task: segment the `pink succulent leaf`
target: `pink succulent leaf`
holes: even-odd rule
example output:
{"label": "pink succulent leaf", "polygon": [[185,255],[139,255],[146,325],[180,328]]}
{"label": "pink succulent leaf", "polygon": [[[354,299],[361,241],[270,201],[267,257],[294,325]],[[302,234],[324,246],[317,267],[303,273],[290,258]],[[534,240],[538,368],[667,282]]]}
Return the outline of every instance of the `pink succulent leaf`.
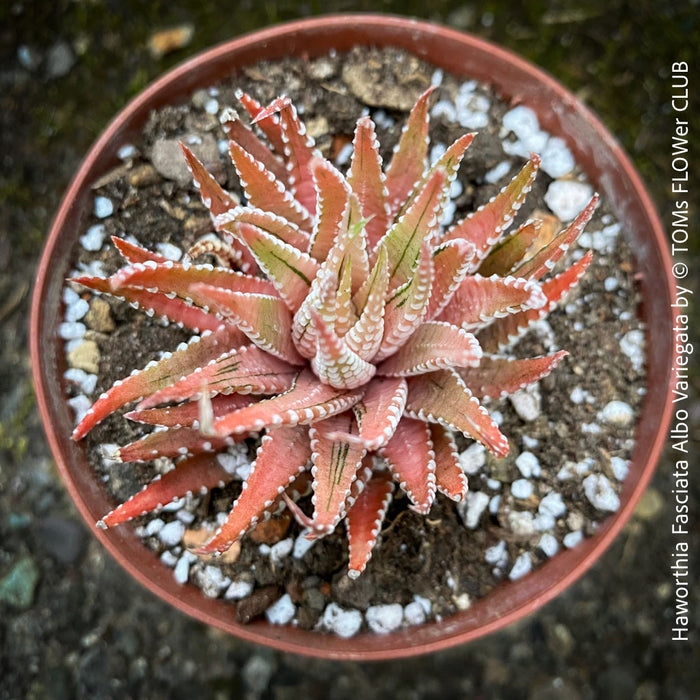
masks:
{"label": "pink succulent leaf", "polygon": [[526,277],[534,279],[539,279],[546,274],[551,272],[558,260],[566,253],[582,232],[593,215],[600,197],[596,194],[568,227],[558,234],[549,244],[539,251],[531,258],[525,261],[514,270],[514,274],[520,277]]}
{"label": "pink succulent leaf", "polygon": [[262,132],[279,156],[283,155],[285,146],[279,117],[275,112],[266,114],[262,105],[250,95],[241,91],[237,91],[236,97],[246,110],[250,116],[252,121]]}
{"label": "pink succulent leaf", "polygon": [[355,298],[362,302],[362,309],[360,317],[344,338],[348,347],[363,359],[368,361],[374,358],[381,345],[384,334],[384,319],[388,281],[388,268],[385,249],[381,249],[371,274],[367,280],[367,284],[361,288]]}
{"label": "pink succulent leaf", "polygon": [[399,423],[392,437],[386,445],[379,450],[379,454],[386,460],[390,469],[413,504],[412,509],[419,513],[425,514],[430,510],[436,494],[435,465],[435,456],[430,438],[429,426],[423,421],[404,417]]}
{"label": "pink succulent leaf", "polygon": [[429,423],[431,441],[435,454],[436,469],[435,473],[438,490],[452,500],[459,502],[464,499],[468,490],[468,481],[460,466],[456,444],[452,435],[449,431],[439,424]]}
{"label": "pink succulent leaf", "polygon": [[360,431],[360,438],[366,450],[376,450],[384,446],[391,439],[402,416],[406,404],[407,394],[407,387],[406,380],[400,377],[375,377],[368,385],[363,397],[353,408]]}
{"label": "pink succulent leaf", "polygon": [[311,426],[309,433],[312,451],[313,500],[314,506],[313,526],[315,530],[327,533],[332,532],[344,514],[344,507],[364,455],[366,451],[360,442],[344,440],[333,435],[339,433],[357,437],[358,427],[351,411],[325,419]]}
{"label": "pink succulent leaf", "polygon": [[560,351],[552,355],[525,359],[512,359],[493,356],[484,356],[478,367],[466,368],[457,370],[459,375],[475,396],[480,399],[492,398],[497,399],[513,393],[547,376],[560,362],[568,353],[564,351]]}
{"label": "pink succulent leaf", "polygon": [[317,348],[316,342],[317,336],[316,328],[311,319],[311,311],[316,310],[330,327],[334,329],[335,321],[335,306],[337,297],[336,292],[338,285],[338,279],[334,272],[329,272],[322,269],[311,284],[310,291],[293,318],[292,333],[293,341],[298,351],[309,360],[315,356]]}
{"label": "pink succulent leaf", "polygon": [[208,285],[197,284],[192,286],[192,291],[202,298],[209,300],[211,306],[234,323],[255,345],[269,353],[293,365],[302,365],[306,362],[297,351],[292,340],[292,315],[285,303],[279,297],[260,294],[235,292]]}
{"label": "pink succulent leaf", "polygon": [[362,396],[362,390],[347,391],[339,390],[321,382],[307,369],[299,373],[292,388],[285,393],[243,408],[213,422],[213,433],[223,436],[285,425],[307,425],[350,409]]}
{"label": "pink succulent leaf", "polygon": [[537,282],[523,278],[490,276],[488,279],[477,274],[466,276],[454,294],[451,301],[438,318],[467,330],[478,329],[487,325],[495,319],[515,314],[526,309],[539,309],[544,307],[548,300]]}
{"label": "pink succulent leaf", "polygon": [[194,307],[180,299],[170,298],[166,293],[149,291],[141,288],[122,287],[115,289],[113,285],[113,277],[108,279],[97,277],[79,277],[72,280],[98,293],[106,293],[129,302],[135,308],[140,308],[148,315],[162,317],[171,322],[187,328],[197,333],[202,333],[206,331],[214,331],[222,325],[222,320],[204,310]]}
{"label": "pink succulent leaf", "polygon": [[121,462],[144,462],[152,460],[158,457],[168,457],[172,458],[203,453],[217,452],[234,443],[235,440],[240,440],[246,436],[226,437],[212,437],[203,435],[198,428],[188,427],[175,427],[162,430],[157,429],[140,439],[120,448],[117,453]]}
{"label": "pink succulent leaf", "polygon": [[237,203],[232,196],[225,191],[186,145],[180,142],[180,146],[184,154],[188,168],[193,178],[194,184],[199,191],[203,202],[213,217],[217,216],[235,207]]}
{"label": "pink succulent leaf", "polygon": [[212,286],[241,293],[253,293],[277,296],[275,286],[269,281],[236,271],[207,264],[199,265],[169,261],[157,263],[147,261],[146,263],[137,263],[121,269],[112,278],[112,287],[118,294],[125,293],[124,287],[146,289],[152,292],[160,292],[204,307],[208,306],[205,299],[199,297],[193,290],[196,284]]}
{"label": "pink succulent leaf", "polygon": [[441,192],[445,179],[445,171],[437,170],[417,195],[412,204],[380,241],[378,248],[386,249],[389,269],[389,288],[392,292],[413,278],[419,258],[422,245],[426,242],[430,242],[438,227],[437,214]]}
{"label": "pink succulent leaf", "polygon": [[140,491],[100,520],[97,526],[105,528],[114,526],[150,512],[190,493],[202,493],[217,487],[222,487],[232,479],[231,475],[221,466],[214,455],[203,454],[178,462],[174,468],[162,476],[158,476]]}
{"label": "pink succulent leaf", "polygon": [[176,375],[181,378],[151,394],[138,405],[137,409],[142,410],[166,403],[193,399],[199,397],[204,390],[213,395],[224,393],[256,394],[267,395],[287,391],[292,385],[298,369],[254,346],[249,345],[230,350],[184,373]]}
{"label": "pink succulent leaf", "polygon": [[227,232],[221,231],[221,238],[212,233],[201,238],[192,245],[187,251],[185,261],[192,261],[202,255],[211,255],[216,258],[218,266],[226,269],[237,268],[248,274],[256,272],[258,268],[254,258],[246,246],[242,244]]}
{"label": "pink succulent leaf", "polygon": [[253,206],[265,211],[272,211],[290,222],[295,224],[302,230],[309,232],[312,227],[312,219],[308,211],[280,181],[258,161],[232,140],[229,145],[230,154],[242,185],[247,201]]}
{"label": "pink succulent leaf", "polygon": [[493,354],[503,351],[511,345],[526,332],[533,323],[544,318],[571,289],[576,286],[592,260],[592,251],[588,251],[585,255],[566,270],[553,278],[541,282],[541,289],[547,300],[545,305],[537,309],[529,309],[516,314],[499,319],[476,334],[484,352]]}
{"label": "pink succulent leaf", "polygon": [[372,455],[366,453],[362,460],[359,468],[356,473],[355,478],[350,487],[350,491],[345,501],[342,512],[342,517],[345,517],[365,488],[373,474],[374,464],[374,459]]}
{"label": "pink succulent leaf", "polygon": [[420,97],[412,109],[386,172],[386,184],[388,192],[388,203],[391,215],[395,214],[419,182],[427,164],[428,140],[428,104],[430,96],[434,89],[430,87]]}
{"label": "pink succulent leaf", "polygon": [[287,174],[284,162],[277,154],[273,152],[267,144],[262,141],[254,131],[244,124],[235,110],[229,108],[224,110],[221,117],[223,128],[229,140],[234,141],[257,160],[264,164],[265,168],[274,174],[277,179],[286,184],[287,180]]}
{"label": "pink succulent leaf", "polygon": [[354,389],[362,386],[368,382],[377,370],[374,365],[364,360],[355,352],[349,348],[347,343],[336,334],[334,330],[324,319],[317,310],[312,308],[308,311],[316,333],[316,353],[311,362],[312,368],[320,380],[338,389]]}
{"label": "pink succulent leaf", "polygon": [[232,229],[232,224],[239,222],[253,225],[301,251],[306,251],[309,246],[310,236],[307,232],[303,231],[295,224],[272,212],[264,211],[251,206],[236,207],[216,217],[215,222],[218,230]]}
{"label": "pink succulent leaf", "polygon": [[[198,427],[200,412],[199,402],[192,401],[171,407],[131,411],[124,415],[127,419],[145,424],[172,427]],[[257,401],[258,397],[236,394],[220,394],[210,399],[214,417],[219,417]]]}
{"label": "pink succulent leaf", "polygon": [[478,266],[478,273],[486,277],[493,275],[505,276],[511,272],[515,266],[525,259],[528,250],[536,240],[542,227],[541,219],[529,220],[523,224],[512,234],[498,242]]}
{"label": "pink succulent leaf", "polygon": [[377,367],[377,374],[383,376],[406,377],[452,367],[470,367],[478,365],[482,352],[476,338],[470,333],[448,323],[435,321],[422,324],[398,351]]}
{"label": "pink succulent leaf", "polygon": [[[359,201],[356,196],[352,193],[349,204],[348,223],[347,233],[339,238],[338,254],[342,251],[343,255],[340,262],[341,271],[347,259],[351,261],[351,280],[353,294],[357,292],[369,277],[370,269],[370,264],[366,230],[367,220],[362,218]],[[333,257],[337,249],[333,248],[329,257]]]}
{"label": "pink succulent leaf", "polygon": [[408,397],[404,414],[433,423],[438,423],[445,427],[462,432],[465,436],[473,438],[488,448],[496,457],[505,457],[509,451],[508,441],[493,420],[454,370],[443,370],[408,379]]}
{"label": "pink succulent leaf", "polygon": [[280,427],[268,431],[263,437],[250,473],[239,498],[235,501],[227,520],[211,540],[196,551],[197,555],[225,551],[248,530],[257,524],[263,514],[277,499],[292,480],[307,468],[307,464],[311,456],[311,451],[307,429],[300,427]]}
{"label": "pink succulent leaf", "polygon": [[378,539],[383,521],[391,501],[393,486],[390,475],[386,472],[375,473],[346,515],[347,533],[349,548],[348,576],[352,579],[357,579],[365,569]]}
{"label": "pink succulent leaf", "polygon": [[448,304],[464,278],[471,264],[475,254],[474,246],[461,239],[457,239],[438,246],[433,253],[433,265],[434,273],[431,294],[425,319],[429,321],[437,317]]}
{"label": "pink succulent leaf", "polygon": [[540,162],[539,157],[533,154],[529,161],[517,175],[493,198],[448,231],[443,239],[444,241],[458,238],[462,238],[474,244],[476,248],[478,260],[482,260],[500,239],[504,232],[509,226],[531,188],[539,168]]}
{"label": "pink succulent leaf", "polygon": [[257,227],[246,224],[238,224],[234,232],[237,237],[246,244],[254,256],[257,263],[273,284],[292,312],[295,313],[309,294],[311,283],[318,273],[319,265],[313,258]]}
{"label": "pink succulent leaf", "polygon": [[176,381],[180,377],[190,372],[227,352],[233,344],[239,341],[242,335],[239,330],[228,324],[224,324],[212,333],[192,338],[188,344],[183,344],[175,353],[168,353],[158,362],[151,362],[142,370],[134,372],[127,378],[117,381],[111,389],[99,397],[73,432],[73,439],[78,440],[85,436],[92,428],[117,409],[130,402],[152,394]]}
{"label": "pink succulent leaf", "polygon": [[336,332],[340,337],[344,337],[352,327],[356,324],[359,319],[352,299],[352,260],[348,256],[342,270],[335,297],[335,317],[334,328]]}
{"label": "pink succulent leaf", "polygon": [[390,217],[387,201],[388,193],[382,169],[382,162],[373,122],[369,117],[363,117],[358,120],[353,141],[353,153],[348,176],[348,183],[358,199],[362,217],[367,220],[366,228],[370,251],[374,249],[389,227]]}
{"label": "pink succulent leaf", "polygon": [[427,312],[432,286],[432,257],[429,247],[426,243],[422,250],[416,275],[407,283],[395,291],[386,303],[385,316],[385,330],[380,348],[374,358],[375,363],[383,360],[395,353],[407,339],[420,325],[423,321]]}
{"label": "pink succulent leaf", "polygon": [[120,253],[128,263],[143,263],[147,261],[153,261],[157,263],[166,262],[168,259],[166,257],[148,250],[136,244],[116,236],[112,236],[111,241]]}
{"label": "pink succulent leaf", "polygon": [[321,158],[313,160],[310,165],[317,192],[317,205],[313,231],[308,253],[319,262],[325,261],[334,245],[339,231],[347,228],[347,224],[349,212],[349,199],[351,192],[348,184],[342,174],[326,159]]}

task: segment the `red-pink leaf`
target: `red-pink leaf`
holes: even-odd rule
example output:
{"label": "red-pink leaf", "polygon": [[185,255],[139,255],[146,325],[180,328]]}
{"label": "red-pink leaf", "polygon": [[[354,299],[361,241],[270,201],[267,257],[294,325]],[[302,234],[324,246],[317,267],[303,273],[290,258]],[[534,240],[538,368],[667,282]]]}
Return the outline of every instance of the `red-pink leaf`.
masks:
{"label": "red-pink leaf", "polygon": [[266,114],[263,106],[252,97],[245,92],[239,91],[235,94],[239,101],[244,107],[250,116],[253,123],[259,127],[277,153],[281,156],[284,154],[284,140],[279,117],[276,113],[272,112]]}
{"label": "red-pink leaf", "polygon": [[348,576],[354,580],[363,572],[371,556],[372,550],[378,539],[382,523],[390,503],[393,486],[390,476],[387,472],[378,472],[373,476],[348,512],[346,517],[349,551]]}
{"label": "red-pink leaf", "polygon": [[457,370],[462,379],[475,396],[480,399],[489,398],[501,398],[517,391],[534,382],[538,381],[550,373],[568,353],[564,351],[560,351],[552,355],[522,359],[511,359],[492,356],[484,356],[478,367],[472,367]]}
{"label": "red-pink leaf", "polygon": [[306,468],[311,452],[307,429],[299,427],[281,427],[270,430],[263,438],[249,476],[238,499],[234,503],[226,523],[220,528],[212,539],[195,552],[199,554],[205,554],[225,551],[249,529],[256,525],[262,515],[281,494],[290,482]]}
{"label": "red-pink leaf", "polygon": [[158,477],[136,494],[108,514],[98,522],[98,526],[104,528],[111,527],[152,511],[190,493],[201,493],[216,487],[222,487],[233,478],[219,463],[214,455],[199,455],[180,461],[170,472]]}
{"label": "red-pink leaf", "polygon": [[317,205],[312,238],[309,248],[309,254],[319,262],[324,262],[334,246],[339,231],[347,229],[348,222],[350,189],[342,174],[326,160],[322,158],[313,161],[310,165],[312,174],[317,190]]}
{"label": "red-pink leaf", "polygon": [[366,449],[375,450],[385,445],[391,438],[402,416],[406,401],[407,393],[407,384],[403,378],[375,377],[368,385],[363,398],[355,405],[354,410],[360,429],[360,437]]}
{"label": "red-pink leaf", "polygon": [[310,235],[306,232],[301,230],[297,225],[292,223],[272,212],[263,211],[251,206],[233,208],[215,219],[218,230],[232,229],[232,224],[239,222],[253,225],[301,251],[305,251],[309,248]]}
{"label": "red-pink leaf", "polygon": [[122,256],[130,263],[142,263],[148,261],[153,261],[157,263],[165,262],[169,259],[161,255],[148,250],[136,244],[112,235],[111,240]]}
{"label": "red-pink leaf", "polygon": [[460,466],[456,445],[451,433],[439,424],[430,423],[430,436],[435,455],[437,489],[452,500],[459,502],[463,500],[468,490],[468,484],[467,479]]}
{"label": "red-pink leaf", "polygon": [[199,191],[203,202],[213,217],[215,217],[235,207],[237,203],[230,194],[225,191],[186,145],[180,142],[180,146],[183,152],[195,185]]}
{"label": "red-pink leaf", "polygon": [[110,414],[125,404],[145,396],[149,396],[160,389],[168,386],[187,374],[228,352],[231,346],[242,337],[240,331],[226,323],[213,333],[194,339],[174,353],[167,354],[158,362],[149,363],[146,368],[118,382],[107,392],[101,395],[74,431],[73,439],[77,440],[82,438],[98,423]]}
{"label": "red-pink leaf", "polygon": [[[187,426],[198,427],[200,412],[199,402],[194,401],[171,407],[140,410],[136,410],[125,414],[126,419],[146,424],[170,427],[183,427]],[[219,417],[245,406],[249,405],[259,399],[250,395],[230,394],[220,394],[210,399],[214,417]]]}
{"label": "red-pink leaf", "polygon": [[[212,437],[203,435],[198,429],[190,427],[174,427],[164,430],[156,430],[140,439],[120,448],[118,452],[119,459],[123,462],[131,462],[138,461],[143,462],[152,460],[158,457],[174,457],[198,454],[204,452],[217,452],[233,443],[234,439],[230,437]],[[243,439],[242,436],[236,436],[237,440]]]}
{"label": "red-pink leaf", "polygon": [[486,277],[493,275],[505,276],[510,273],[517,264],[524,259],[527,252],[539,235],[542,225],[542,219],[534,219],[526,222],[513,233],[496,244],[491,251],[478,266],[478,273]]}
{"label": "red-pink leaf", "polygon": [[399,423],[391,439],[379,452],[384,459],[413,504],[412,508],[418,513],[427,513],[431,508],[436,492],[435,469],[435,457],[430,440],[429,427],[422,421],[404,417]]}
{"label": "red-pink leaf", "polygon": [[437,317],[448,304],[467,273],[475,254],[473,246],[460,239],[456,239],[439,246],[433,253],[433,267],[434,271],[431,294],[425,320],[430,321]]}
{"label": "red-pink leaf", "polygon": [[498,457],[507,456],[509,449],[508,441],[488,414],[454,370],[442,370],[436,372],[411,378],[407,381],[408,385],[408,396],[405,410],[405,414],[432,423],[439,423],[445,427],[460,431],[465,435],[479,441]]}

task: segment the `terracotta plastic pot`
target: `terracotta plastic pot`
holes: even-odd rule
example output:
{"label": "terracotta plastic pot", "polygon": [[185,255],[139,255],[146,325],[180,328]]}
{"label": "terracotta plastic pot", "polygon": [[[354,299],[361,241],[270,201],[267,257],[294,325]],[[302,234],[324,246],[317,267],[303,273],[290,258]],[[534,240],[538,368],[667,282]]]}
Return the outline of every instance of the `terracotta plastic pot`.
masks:
{"label": "terracotta plastic pot", "polygon": [[[671,415],[670,369],[673,358],[670,259],[659,218],[630,161],[599,121],[575,98],[549,76],[518,57],[477,38],[426,23],[393,17],[344,15],[293,22],[236,39],[193,58],[155,82],[121,112],[92,147],[70,187],[55,219],[41,260],[33,300],[31,330],[31,354],[39,405],[51,448],[67,488],[94,534],[132,575],[154,593],[189,615],[247,640],[289,651],[330,658],[359,659],[387,659],[434,651],[471,640],[502,627],[538,609],[581,576],[604,551],[626,522],[651,476],[663,444]],[[316,56],[332,50],[345,51],[356,45],[392,46],[405,48],[448,72],[491,83],[504,98],[533,107],[544,129],[563,138],[590,179],[615,210],[636,252],[647,329],[648,389],[637,433],[637,441],[629,474],[624,483],[620,510],[604,521],[596,534],[571,550],[559,554],[521,580],[502,584],[467,610],[446,619],[386,635],[362,634],[348,640],[289,627],[279,627],[260,622],[244,626],[235,620],[235,607],[226,601],[206,599],[194,585],[178,586],[170,570],[126,526],[102,532],[93,524],[113,507],[110,497],[88,464],[84,446],[70,441],[73,417],[61,387],[61,377],[66,368],[62,343],[56,332],[62,319],[61,290],[69,270],[70,250],[87,223],[93,197],[89,185],[116,164],[118,146],[136,139],[150,111],[169,103],[184,102],[195,89],[207,86],[254,62],[292,55]]]}

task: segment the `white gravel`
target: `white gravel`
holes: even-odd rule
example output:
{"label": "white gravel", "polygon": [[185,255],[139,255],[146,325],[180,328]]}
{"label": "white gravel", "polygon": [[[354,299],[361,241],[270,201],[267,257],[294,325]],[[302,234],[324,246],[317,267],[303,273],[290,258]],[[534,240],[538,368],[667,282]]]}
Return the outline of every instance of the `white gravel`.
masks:
{"label": "white gravel", "polygon": [[88,228],[88,229],[84,235],[80,237],[80,243],[85,250],[94,252],[100,250],[103,244],[106,233],[105,228],[103,224],[96,224]]}
{"label": "white gravel", "polygon": [[528,511],[512,511],[507,514],[506,518],[509,529],[515,534],[519,536],[527,537],[535,533],[534,517],[532,513]]}
{"label": "white gravel", "polygon": [[583,534],[582,530],[576,530],[565,535],[563,539],[563,543],[566,548],[572,548],[579,544],[583,539]]}
{"label": "white gravel", "polygon": [[535,476],[539,476],[541,473],[541,467],[538,458],[532,453],[528,451],[523,451],[516,459],[515,463],[523,477],[528,478]]}
{"label": "white gravel", "polygon": [[509,400],[518,416],[527,422],[532,422],[541,414],[541,397],[539,389],[537,385],[532,385],[524,389],[520,390],[509,396]]}
{"label": "white gravel", "polygon": [[614,400],[605,405],[599,416],[600,419],[607,424],[614,427],[626,427],[630,425],[634,418],[634,412],[631,406],[624,402],[619,400]]}
{"label": "white gravel", "polygon": [[532,567],[532,563],[530,555],[528,552],[524,552],[517,557],[509,574],[509,580],[516,580],[524,576],[530,572]]}
{"label": "white gravel", "polygon": [[622,351],[630,360],[634,369],[639,370],[643,367],[644,359],[644,333],[640,330],[635,329],[627,332],[621,339],[619,344]]}
{"label": "white gravel", "polygon": [[242,579],[240,580],[234,580],[229,586],[224,594],[224,598],[228,600],[239,600],[248,597],[253,591],[253,582]]}
{"label": "white gravel", "polygon": [[629,471],[630,461],[615,456],[611,458],[611,468],[614,474],[615,478],[619,481],[624,481]]}
{"label": "white gravel", "polygon": [[467,528],[472,529],[476,529],[482,514],[488,505],[490,498],[486,493],[479,491],[469,491],[466,496],[465,500],[457,505],[458,510]]}
{"label": "white gravel", "polygon": [[413,601],[405,606],[403,611],[404,621],[409,625],[419,625],[424,623],[426,619],[426,613],[422,605],[418,601]]}
{"label": "white gravel", "polygon": [[103,219],[112,215],[114,210],[113,202],[109,198],[102,196],[97,196],[94,201],[94,213],[97,218]]}
{"label": "white gravel", "polygon": [[609,481],[603,474],[591,474],[583,480],[584,493],[591,504],[598,509],[604,511],[613,512],[618,510],[620,505],[620,500]]}
{"label": "white gravel", "polygon": [[587,183],[571,180],[555,180],[550,185],[544,197],[545,202],[552,212],[563,222],[569,222],[582,211],[593,195],[593,188]]}
{"label": "white gravel", "polygon": [[400,628],[403,621],[403,608],[399,603],[389,604],[371,606],[367,608],[365,615],[369,628],[374,632],[380,634],[384,634],[392,632]]}
{"label": "white gravel", "polygon": [[289,594],[284,594],[264,612],[269,624],[284,625],[290,622],[293,618],[296,612],[296,608]]}
{"label": "white gravel", "polygon": [[484,557],[485,561],[490,564],[496,566],[503,567],[507,564],[508,558],[507,548],[505,540],[499,540],[496,544],[486,549]]}
{"label": "white gravel", "polygon": [[459,464],[464,473],[471,475],[477,474],[484,465],[486,461],[486,451],[484,446],[475,442],[465,450],[459,454]]}
{"label": "white gravel", "polygon": [[180,543],[185,531],[185,524],[177,520],[171,522],[166,524],[159,530],[158,536],[162,543],[168,547],[172,547]]}
{"label": "white gravel", "polygon": [[542,514],[548,514],[555,518],[562,516],[566,513],[567,508],[560,493],[552,492],[542,498],[538,507],[538,512]]}
{"label": "white gravel", "polygon": [[362,615],[360,611],[353,609],[345,609],[332,602],[327,605],[321,618],[320,624],[325,629],[336,634],[342,638],[349,638],[355,635],[359,630],[362,624]]}
{"label": "white gravel", "polygon": [[539,541],[538,546],[543,552],[546,556],[551,557],[555,555],[559,549],[559,545],[557,540],[552,534],[546,533],[542,535]]}

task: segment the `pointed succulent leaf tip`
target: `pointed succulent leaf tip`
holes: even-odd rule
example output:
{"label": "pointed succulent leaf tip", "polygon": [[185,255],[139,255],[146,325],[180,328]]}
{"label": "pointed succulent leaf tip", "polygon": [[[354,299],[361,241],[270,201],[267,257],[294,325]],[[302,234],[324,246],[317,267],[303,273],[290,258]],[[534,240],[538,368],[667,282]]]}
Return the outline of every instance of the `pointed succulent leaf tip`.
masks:
{"label": "pointed succulent leaf tip", "polygon": [[307,425],[344,411],[352,407],[362,396],[362,390],[347,391],[339,390],[321,382],[307,369],[300,373],[291,389],[284,393],[238,410],[215,421],[213,427],[215,433],[223,436],[252,431],[259,431],[267,427],[276,427],[284,425]]}
{"label": "pointed succulent leaf tip", "polygon": [[478,367],[463,368],[456,371],[475,396],[480,399],[492,398],[497,399],[516,392],[548,375],[568,353],[562,350],[552,355],[533,358],[515,359],[487,356],[483,357]]}
{"label": "pointed succulent leaf tip", "polygon": [[410,376],[453,367],[469,367],[477,365],[483,353],[476,339],[472,334],[446,322],[428,322],[421,325],[398,351],[378,366],[377,373],[383,376]]}
{"label": "pointed succulent leaf tip", "polygon": [[546,303],[546,297],[537,282],[522,278],[493,276],[488,278],[475,274],[466,277],[453,295],[451,304],[446,307],[438,319],[468,330],[478,329],[487,325],[494,319],[525,310],[542,308]]}
{"label": "pointed succulent leaf tip", "polygon": [[290,482],[307,467],[307,463],[311,456],[311,451],[307,428],[297,427],[280,427],[268,431],[262,440],[249,476],[238,499],[234,503],[232,509],[226,522],[210,541],[196,551],[199,555],[225,551],[249,529],[256,524],[264,512],[281,494]]}
{"label": "pointed succulent leaf tip", "polygon": [[435,87],[430,86],[420,97],[412,109],[386,172],[386,184],[388,192],[388,203],[391,215],[395,214],[418,183],[426,167],[428,150],[428,124],[429,116],[428,109],[429,99]]}
{"label": "pointed succulent leaf tip", "polygon": [[389,506],[393,489],[390,473],[384,472],[379,472],[374,474],[346,516],[349,551],[348,576],[352,579],[356,579],[364,571],[379,537],[381,526]]}
{"label": "pointed succulent leaf tip", "polygon": [[267,211],[271,211],[295,224],[301,229],[309,232],[312,227],[312,218],[308,211],[280,181],[258,161],[235,142],[231,141],[229,145],[229,151],[243,188],[247,201],[255,207]]}
{"label": "pointed succulent leaf tip", "polygon": [[313,527],[317,530],[328,533],[333,531],[343,515],[344,505],[348,496],[365,452],[361,443],[346,440],[336,435],[356,436],[358,432],[357,425],[352,412],[347,412],[318,422],[311,427],[309,433],[312,452],[313,500],[314,506]]}
{"label": "pointed succulent leaf tip", "polygon": [[206,454],[179,461],[173,469],[158,477],[136,494],[101,519],[100,525],[104,527],[112,527],[154,510],[190,493],[199,493],[228,483],[232,478],[219,463],[214,455]]}
{"label": "pointed succulent leaf tip", "polygon": [[[169,427],[181,427],[190,426],[195,427],[199,421],[199,407],[197,401],[193,401],[172,407],[141,410],[135,410],[125,414],[125,418],[139,423]],[[210,399],[213,417],[218,417],[226,414],[255,402],[259,398],[248,395],[230,394],[231,395],[220,394]]]}
{"label": "pointed succulent leaf tip", "polygon": [[276,113],[266,113],[262,105],[250,95],[242,91],[237,91],[236,96],[239,101],[247,111],[252,121],[262,132],[279,156],[284,156],[284,142],[279,117]]}
{"label": "pointed succulent leaf tip", "polygon": [[237,203],[232,196],[225,191],[192,152],[184,143],[179,142],[187,163],[188,168],[193,178],[193,182],[198,189],[204,205],[210,210],[212,216],[216,216],[225,212],[235,207]]}
{"label": "pointed succulent leaf tip", "polygon": [[569,226],[559,233],[550,243],[528,260],[524,262],[514,270],[514,274],[520,277],[526,277],[534,279],[539,279],[546,274],[551,272],[557,262],[569,249],[578,238],[593,215],[600,198],[595,194],[590,201]]}
{"label": "pointed succulent leaf tip", "polygon": [[80,277],[70,280],[101,294],[106,293],[116,298],[126,300],[133,306],[142,310],[148,315],[162,318],[198,333],[216,331],[222,324],[222,320],[204,310],[194,307],[180,299],[172,298],[166,293],[149,291],[139,287],[134,288],[121,286],[117,290],[114,286],[114,278],[107,279],[98,277]]}
{"label": "pointed succulent leaf tip", "polygon": [[360,431],[360,439],[367,450],[375,450],[386,445],[393,435],[402,417],[407,397],[407,387],[406,380],[400,377],[396,378],[388,377],[375,377],[367,386],[364,396],[353,408]]}
{"label": "pointed succulent leaf tip", "polygon": [[73,439],[78,440],[85,436],[91,429],[109,415],[125,404],[145,396],[149,396],[155,392],[175,382],[180,377],[191,372],[226,353],[233,343],[238,342],[242,334],[239,330],[229,325],[223,325],[214,332],[204,335],[200,338],[196,337],[175,352],[166,354],[160,361],[151,363],[141,370],[118,382],[107,392],[100,396],[74,431]]}
{"label": "pointed succulent leaf tip", "polygon": [[362,216],[368,220],[366,227],[370,251],[374,249],[389,227],[389,209],[386,201],[388,194],[382,169],[382,162],[373,122],[369,117],[362,117],[357,123],[353,143],[353,152],[348,177],[348,183],[358,199]]}
{"label": "pointed succulent leaf tip", "polygon": [[[173,458],[181,456],[215,452],[224,449],[234,441],[230,438],[214,437],[203,435],[200,430],[190,427],[176,427],[163,430],[155,430],[144,437],[119,449],[117,455],[122,462],[144,462],[152,460],[158,457],[169,457]],[[242,436],[236,437],[243,440]]]}
{"label": "pointed succulent leaf tip", "polygon": [[386,461],[392,473],[396,476],[400,486],[406,493],[413,504],[412,508],[419,513],[428,513],[434,500],[436,491],[435,468],[435,455],[430,438],[429,426],[424,422],[405,417],[398,425],[391,439],[379,452]]}
{"label": "pointed succulent leaf tip", "polygon": [[425,320],[430,321],[437,317],[449,303],[465,276],[475,255],[475,250],[472,245],[460,239],[455,239],[439,246],[434,250],[432,259],[434,273],[431,293]]}
{"label": "pointed succulent leaf tip", "polygon": [[247,245],[260,267],[274,285],[278,293],[285,301],[292,312],[297,311],[309,293],[312,280],[317,276],[319,265],[314,259],[290,245],[254,226],[247,224],[239,224],[232,233]]}
{"label": "pointed succulent leaf tip", "polygon": [[152,261],[158,263],[163,263],[167,261],[167,258],[157,253],[148,250],[135,243],[126,240],[117,236],[112,236],[111,241],[125,260],[129,263],[143,263],[147,261]]}
{"label": "pointed succulent leaf tip", "polygon": [[571,265],[568,269],[556,276],[541,283],[541,289],[546,298],[546,302],[544,306],[534,309],[528,309],[515,314],[498,319],[488,327],[481,330],[476,334],[484,352],[493,354],[506,349],[525,333],[532,324],[546,316],[569,291],[574,288],[588,267],[592,259],[592,251],[588,251],[583,257]]}
{"label": "pointed succulent leaf tip", "polygon": [[406,415],[430,422],[434,422],[450,429],[457,430],[483,444],[497,457],[505,457],[509,451],[508,441],[496,424],[455,371],[451,370],[443,370],[408,379],[408,396],[405,411]]}
{"label": "pointed succulent leaf tip", "polygon": [[175,375],[168,384],[141,401],[136,408],[140,411],[165,403],[194,399],[198,398],[203,386],[214,395],[221,393],[232,393],[268,395],[286,391],[291,387],[299,369],[279,359],[255,346],[249,345],[230,350],[219,356],[192,369],[188,373]]}
{"label": "pointed succulent leaf tip", "polygon": [[435,473],[437,489],[449,498],[457,502],[463,501],[468,490],[468,484],[467,479],[460,466],[456,444],[451,433],[439,424],[429,423],[431,441],[435,455],[436,469]]}
{"label": "pointed succulent leaf tip", "polygon": [[285,303],[279,297],[262,294],[236,292],[207,285],[197,284],[192,286],[192,291],[202,298],[210,300],[212,307],[229,319],[258,347],[293,365],[304,365],[305,361],[295,348],[291,337],[292,315]]}
{"label": "pointed succulent leaf tip", "polygon": [[474,244],[476,248],[478,260],[482,260],[500,239],[502,235],[512,222],[515,215],[522,205],[526,196],[530,190],[540,166],[540,158],[533,154],[529,161],[517,175],[493,198],[448,231],[442,240],[451,240],[455,238],[462,238]]}
{"label": "pointed succulent leaf tip", "polygon": [[354,389],[364,386],[374,375],[377,369],[374,365],[362,359],[359,354],[350,349],[347,343],[337,335],[332,327],[327,323],[316,309],[310,308],[309,313],[316,332],[316,353],[310,362],[314,372],[322,382],[338,389]]}
{"label": "pointed succulent leaf tip", "polygon": [[478,273],[485,277],[496,275],[504,276],[512,272],[514,267],[524,260],[529,249],[538,237],[541,227],[541,219],[529,220],[520,226],[513,234],[502,240],[493,247],[491,251],[478,266]]}

